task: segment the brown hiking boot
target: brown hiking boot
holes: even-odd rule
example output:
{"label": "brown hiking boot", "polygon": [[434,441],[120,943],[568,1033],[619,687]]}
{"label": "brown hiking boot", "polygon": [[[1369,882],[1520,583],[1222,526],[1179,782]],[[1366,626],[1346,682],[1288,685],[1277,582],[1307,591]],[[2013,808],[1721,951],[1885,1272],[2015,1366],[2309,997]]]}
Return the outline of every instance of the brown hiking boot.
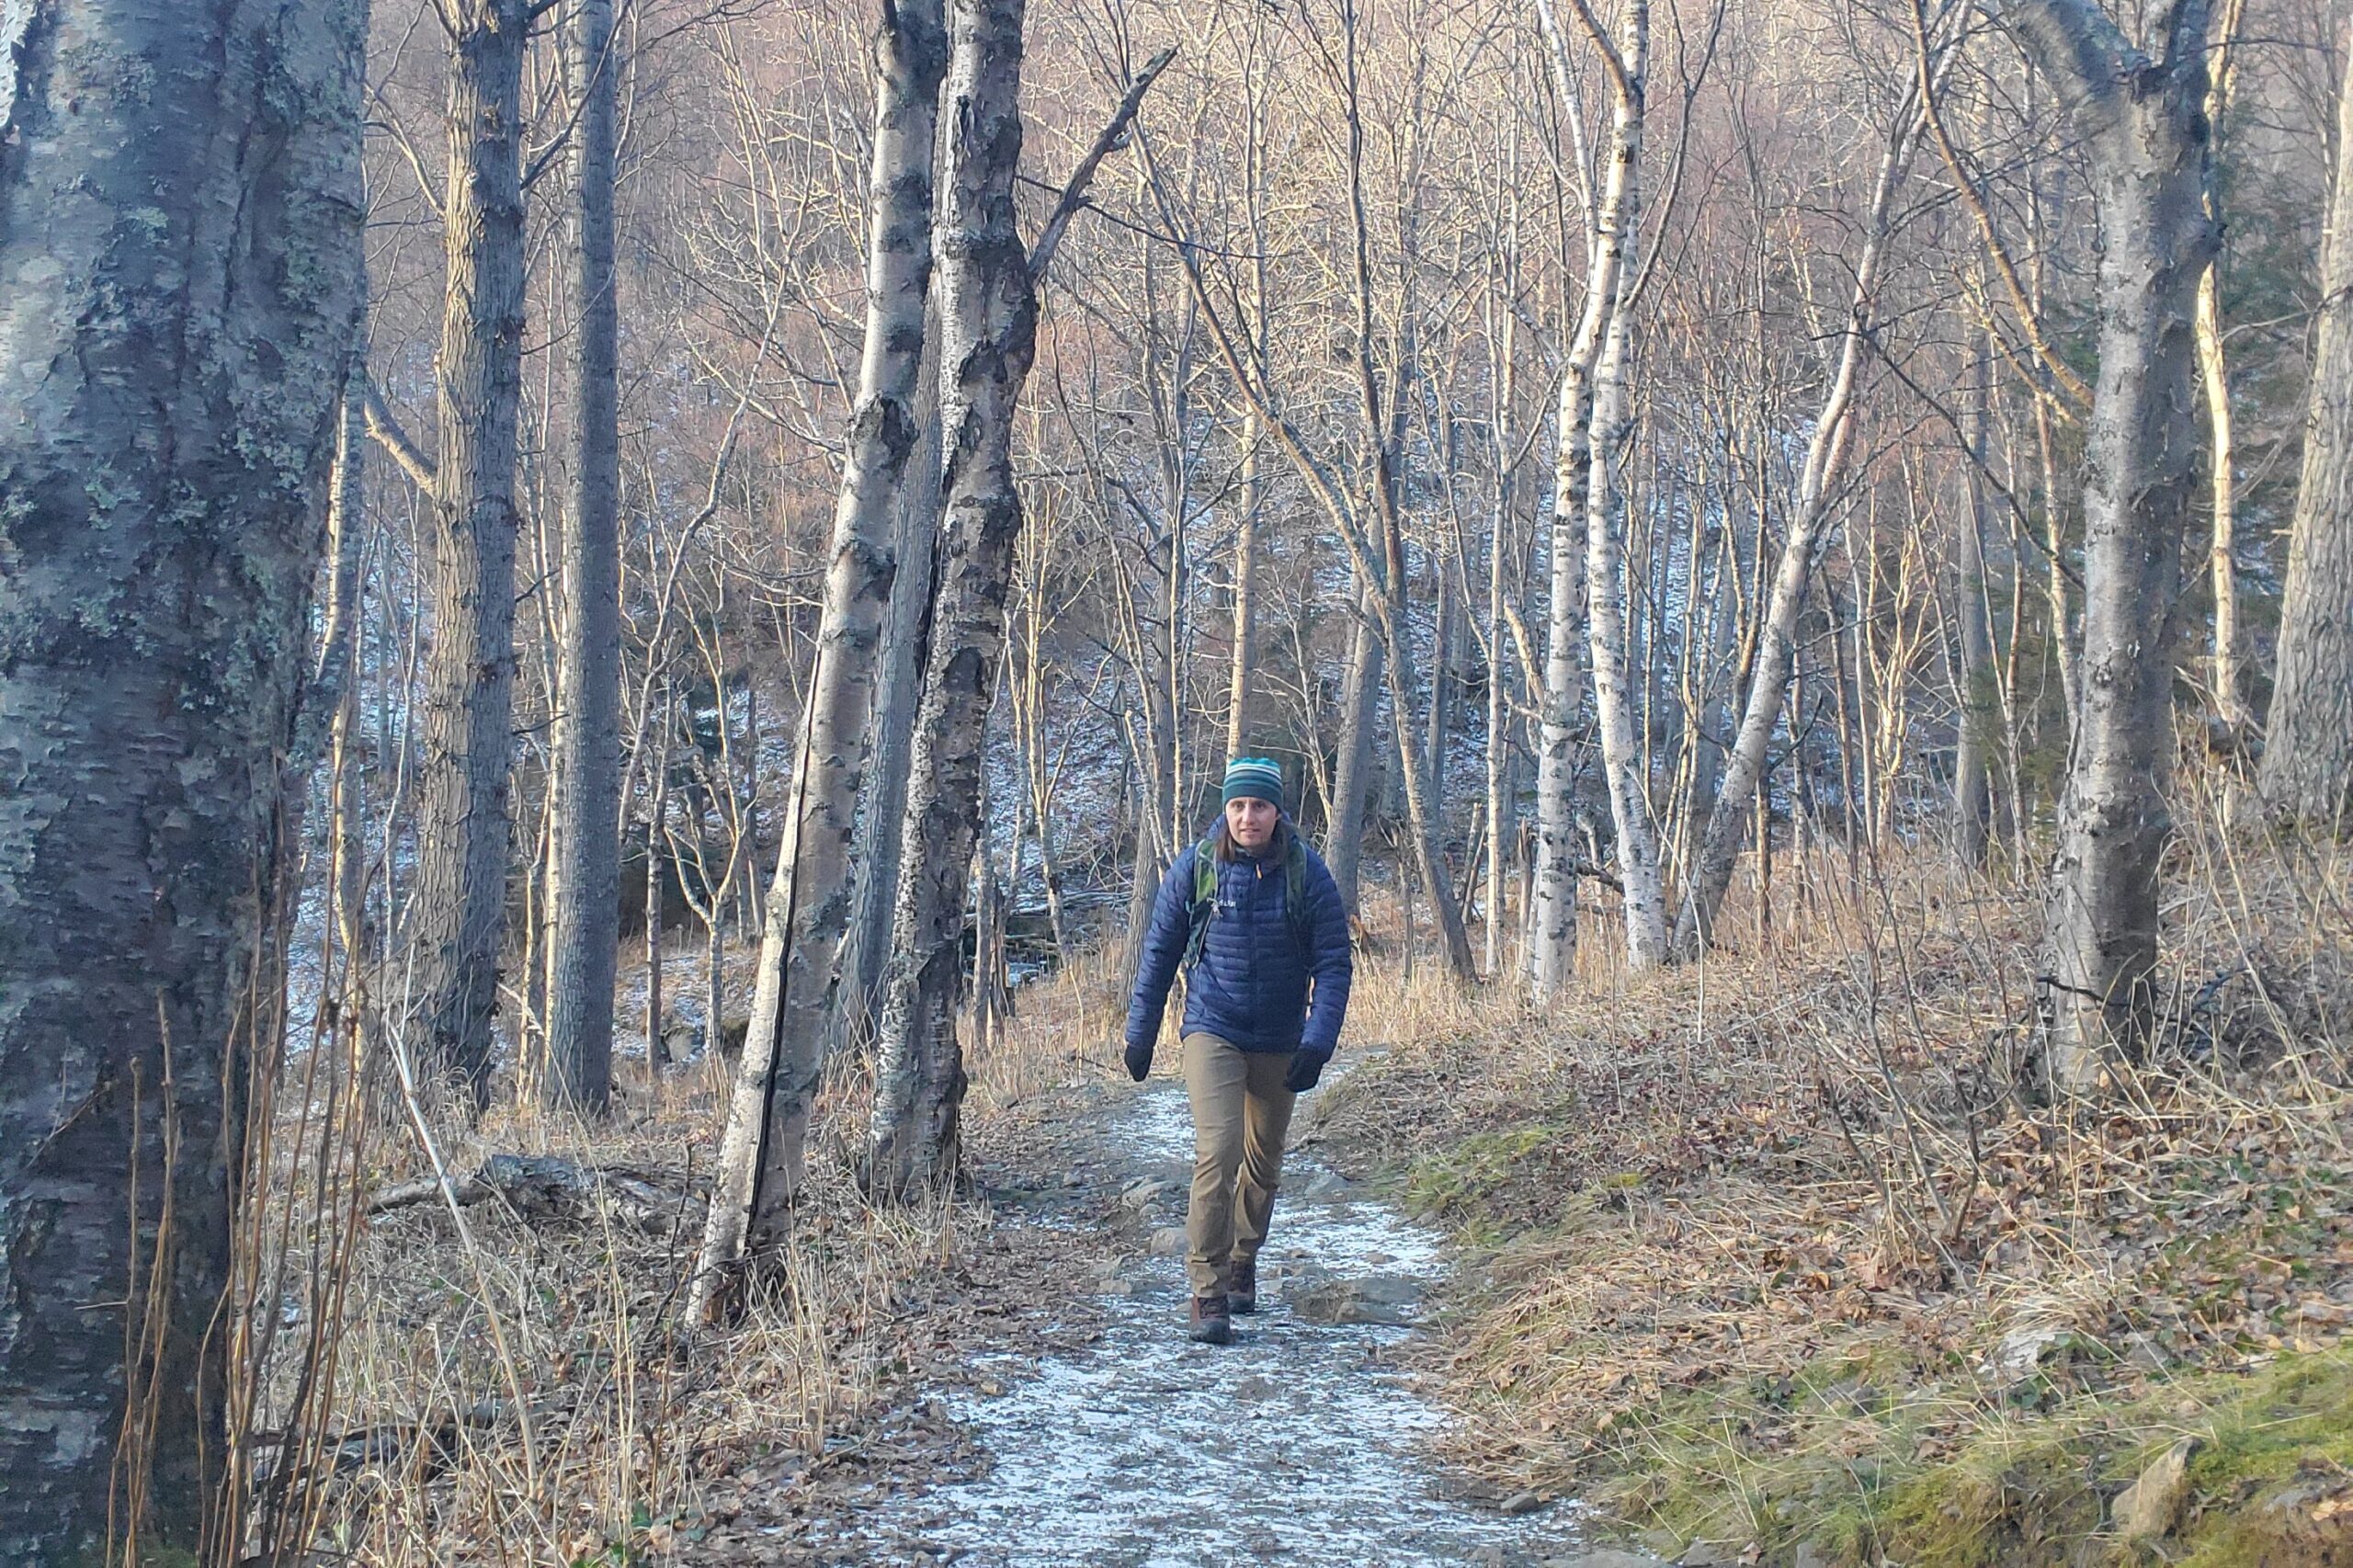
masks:
{"label": "brown hiking boot", "polygon": [[1227,1301],[1230,1312],[1238,1314],[1255,1313],[1257,1297],[1256,1261],[1254,1257],[1247,1259],[1237,1259],[1231,1265],[1231,1281]]}
{"label": "brown hiking boot", "polygon": [[1196,1342],[1217,1345],[1230,1344],[1233,1337],[1232,1318],[1226,1297],[1222,1294],[1204,1297],[1195,1297],[1191,1300],[1189,1337]]}

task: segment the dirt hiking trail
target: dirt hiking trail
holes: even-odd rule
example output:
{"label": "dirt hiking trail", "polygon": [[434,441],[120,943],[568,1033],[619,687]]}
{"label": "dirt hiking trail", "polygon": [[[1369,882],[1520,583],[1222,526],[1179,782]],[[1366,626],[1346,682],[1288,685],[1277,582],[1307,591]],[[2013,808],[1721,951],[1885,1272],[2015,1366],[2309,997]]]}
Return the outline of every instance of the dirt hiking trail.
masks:
{"label": "dirt hiking trail", "polygon": [[1446,1273],[1438,1237],[1320,1160],[1302,1113],[1261,1268],[1261,1305],[1223,1348],[1187,1341],[1181,1233],[1193,1142],[1183,1090],[1158,1080],[1143,1091],[1108,1098],[1071,1127],[1069,1171],[983,1169],[1010,1247],[1062,1256],[1076,1272],[1043,1295],[1047,1330],[964,1347],[962,1381],[918,1395],[916,1414],[899,1429],[953,1430],[949,1462],[888,1467],[835,1508],[813,1509],[790,1562],[999,1568],[1211,1568],[1266,1562],[1297,1568],[1400,1568],[1475,1563],[1498,1568],[1638,1568],[1652,1559],[1590,1545],[1574,1505],[1480,1497],[1431,1459],[1427,1442],[1446,1418],[1398,1369],[1423,1298]]}

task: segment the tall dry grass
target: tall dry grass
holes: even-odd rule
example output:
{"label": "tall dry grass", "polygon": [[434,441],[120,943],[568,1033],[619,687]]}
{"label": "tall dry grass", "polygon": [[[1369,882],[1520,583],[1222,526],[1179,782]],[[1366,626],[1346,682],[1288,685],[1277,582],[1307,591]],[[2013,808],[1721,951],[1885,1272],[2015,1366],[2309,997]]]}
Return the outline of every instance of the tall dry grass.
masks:
{"label": "tall dry grass", "polygon": [[[1567,1487],[1589,1466],[1658,1462],[1655,1415],[1681,1392],[1801,1372],[1837,1346],[1962,1375],[1940,1394],[1980,1415],[1999,1407],[1999,1377],[1973,1381],[2003,1345],[2079,1338],[2187,1365],[2233,1364],[2328,1342],[2299,1308],[2333,1322],[2328,1250],[2353,1129],[2347,1047],[2353,1042],[2353,858],[2345,846],[2268,831],[2215,772],[2183,777],[2149,1051],[2090,1096],[2053,1095],[2036,1074],[2035,993],[2041,912],[2033,884],[1964,875],[1932,844],[1882,856],[1780,855],[1768,912],[1751,882],[1727,909],[1728,942],[1703,963],[1632,979],[1618,965],[1607,917],[1587,923],[1580,996],[1540,1014],[1500,994],[1457,997],[1386,962],[1368,966],[1357,1033],[1395,1041],[1378,1070],[1343,1082],[1324,1114],[1342,1146],[1402,1173],[1407,1196],[1481,1244],[1489,1288],[1466,1302],[1448,1363],[1468,1456],[1528,1485]],[[2318,1251],[2315,1276],[2258,1260],[2284,1225]],[[2276,1197],[2311,1176],[2304,1205]]]}
{"label": "tall dry grass", "polygon": [[[246,1550],[290,1562],[312,1551],[388,1568],[459,1563],[658,1563],[688,1550],[710,1497],[746,1467],[784,1453],[816,1459],[856,1430],[908,1371],[895,1320],[908,1283],[972,1258],[989,1230],[985,1209],[949,1197],[913,1206],[869,1206],[850,1181],[849,1146],[863,1119],[864,1084],[858,1062],[839,1063],[820,1102],[821,1139],[787,1249],[725,1331],[686,1330],[679,1318],[730,1071],[715,1054],[656,1075],[638,1057],[620,1063],[614,1116],[594,1125],[526,1103],[498,1105],[477,1122],[417,1082],[396,1034],[386,1032],[365,1075],[348,1027],[289,1062],[285,1103],[258,1108],[260,1200],[247,1206],[253,1282],[244,1293],[241,1431],[251,1431],[236,1537]],[[494,1153],[551,1155],[584,1172],[619,1172],[676,1198],[674,1213],[649,1213],[643,1202],[591,1202],[574,1213],[521,1213],[497,1198],[458,1206],[438,1187],[431,1200],[369,1216],[374,1195],[443,1174],[453,1189]],[[1001,1069],[1017,1080],[1028,1072],[1008,1050]]]}

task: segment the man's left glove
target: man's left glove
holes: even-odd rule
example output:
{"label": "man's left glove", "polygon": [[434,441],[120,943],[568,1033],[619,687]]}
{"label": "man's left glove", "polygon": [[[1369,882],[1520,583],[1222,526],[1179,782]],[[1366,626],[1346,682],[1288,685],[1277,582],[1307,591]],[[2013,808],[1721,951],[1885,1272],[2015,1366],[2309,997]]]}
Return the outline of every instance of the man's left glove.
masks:
{"label": "man's left glove", "polygon": [[1154,1046],[1151,1040],[1140,1042],[1131,1041],[1126,1044],[1124,1051],[1124,1063],[1131,1078],[1138,1083],[1143,1082],[1149,1074],[1154,1053]]}
{"label": "man's left glove", "polygon": [[1285,1087],[1294,1094],[1303,1093],[1316,1086],[1322,1072],[1330,1061],[1332,1052],[1328,1050],[1317,1051],[1302,1049],[1293,1055],[1286,1075]]}

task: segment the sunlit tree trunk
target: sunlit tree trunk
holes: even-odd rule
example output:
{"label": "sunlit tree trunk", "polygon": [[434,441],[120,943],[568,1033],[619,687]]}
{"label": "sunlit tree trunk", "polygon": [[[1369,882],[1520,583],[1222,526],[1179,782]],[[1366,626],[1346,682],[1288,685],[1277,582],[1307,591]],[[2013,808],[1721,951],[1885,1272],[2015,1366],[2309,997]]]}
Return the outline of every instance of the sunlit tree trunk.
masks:
{"label": "sunlit tree trunk", "polygon": [[1034,353],[1038,310],[1034,280],[1017,228],[1014,193],[1024,135],[1019,109],[1024,0],[953,0],[951,59],[943,108],[949,119],[938,250],[941,306],[945,466],[938,577],[925,633],[924,693],[915,726],[891,971],[886,977],[877,1050],[875,1096],[863,1174],[871,1191],[905,1197],[952,1178],[960,1155],[959,1118],[965,1080],[954,1018],[963,980],[962,936],[970,868],[977,832],[983,741],[1003,638],[1012,550],[1023,516],[1010,454],[1015,405]]}
{"label": "sunlit tree trunk", "polygon": [[2064,1088],[2088,1087],[2100,1077],[2110,1051],[2134,1051],[2145,1033],[2157,955],[2159,860],[2171,828],[2167,797],[2173,751],[2170,638],[2199,458],[2194,336],[2197,286],[2217,243],[2208,209],[2209,131],[2204,116],[2206,5],[2190,0],[2165,14],[2171,28],[2144,54],[2090,0],[2019,0],[2007,20],[2037,67],[2052,80],[2088,154],[2099,224],[2099,370],[2087,429],[2082,683],[2075,733],[2060,807],[2046,916],[2048,968],[2041,981],[2052,1078]]}
{"label": "sunlit tree trunk", "polygon": [[824,1057],[836,960],[853,912],[852,830],[870,746],[870,715],[881,666],[880,645],[896,565],[893,534],[902,482],[922,435],[915,403],[931,275],[933,173],[940,83],[948,62],[944,18],[937,0],[901,0],[887,7],[876,42],[876,124],[870,180],[865,354],[835,521],[824,619],[775,881],[769,893],[755,997],[723,1142],[689,1316],[703,1316],[747,1247],[763,1252],[779,1240],[784,1208],[801,1181],[808,1118]]}
{"label": "sunlit tree trunk", "polygon": [[1649,756],[1635,737],[1628,659],[1623,503],[1618,478],[1618,446],[1623,431],[1625,360],[1631,328],[1631,269],[1639,239],[1639,173],[1646,116],[1648,9],[1645,0],[1633,0],[1624,13],[1622,41],[1614,42],[1597,27],[1591,35],[1608,64],[1613,86],[1612,119],[1604,196],[1595,229],[1596,263],[1589,272],[1604,310],[1599,348],[1593,364],[1585,512],[1586,619],[1597,733],[1612,812],[1623,893],[1629,967],[1636,973],[1657,967],[1667,958],[1667,935],[1657,841],[1648,798]]}
{"label": "sunlit tree trunk", "polygon": [[2302,473],[2295,509],[2266,748],[2258,782],[2272,810],[2341,832],[2353,807],[2353,59],[2338,103],[2338,154],[2322,261],[2322,301],[2315,333]]}
{"label": "sunlit tree trunk", "polygon": [[944,472],[934,590],[923,631],[924,694],[915,719],[903,830],[900,883],[876,1049],[874,1101],[859,1176],[870,1193],[908,1198],[951,1180],[961,1158],[960,1115],[965,1079],[955,1019],[964,973],[962,940],[972,855],[979,834],[984,739],[1006,632],[1006,608],[1023,508],[1011,455],[1015,412],[1036,350],[1039,282],[1099,162],[1124,139],[1142,95],[1170,57],[1159,54],[1132,81],[1115,118],[1078,166],[1031,255],[1018,236],[1015,196],[1024,137],[1019,107],[1025,0],[953,0],[949,70],[940,109],[947,121],[935,254],[940,298]]}

